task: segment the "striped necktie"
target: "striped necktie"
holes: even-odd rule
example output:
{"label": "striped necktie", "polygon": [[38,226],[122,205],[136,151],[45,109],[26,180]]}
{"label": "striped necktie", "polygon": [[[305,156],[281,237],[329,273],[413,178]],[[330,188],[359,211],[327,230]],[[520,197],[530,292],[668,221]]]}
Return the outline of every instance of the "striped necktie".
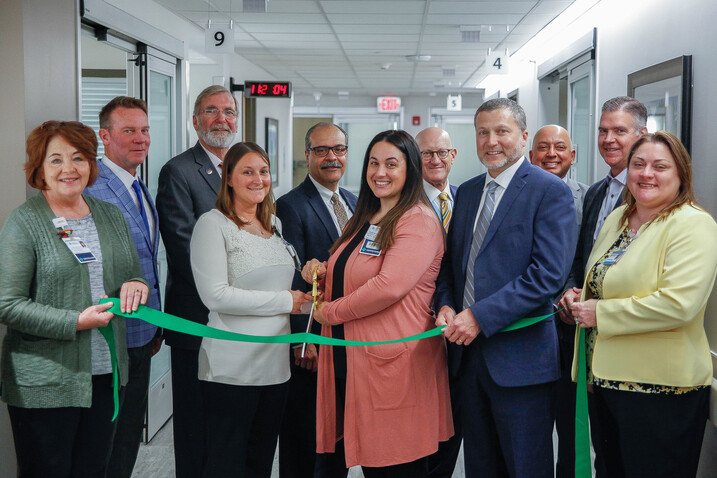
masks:
{"label": "striped necktie", "polygon": [[443,227],[446,233],[448,231],[452,214],[450,200],[448,194],[445,192],[441,192],[438,196],[440,203],[440,214]]}
{"label": "striped necktie", "polygon": [[135,180],[132,184],[132,188],[137,196],[139,204],[138,206],[141,217],[148,237],[151,238],[151,235],[149,227],[148,218],[144,207],[143,200],[143,194],[140,186],[138,180]]}
{"label": "striped necktie", "polygon": [[337,219],[341,231],[343,231],[348,221],[348,217],[346,211],[344,207],[340,201],[337,193],[334,193],[329,201],[332,203],[333,209]]}
{"label": "striped necktie", "polygon": [[475,303],[474,292],[474,270],[476,258],[486,234],[493,216],[495,207],[495,191],[498,185],[495,181],[490,181],[487,187],[485,200],[475,228],[468,261],[466,275],[466,281],[464,290],[463,309],[466,309]]}

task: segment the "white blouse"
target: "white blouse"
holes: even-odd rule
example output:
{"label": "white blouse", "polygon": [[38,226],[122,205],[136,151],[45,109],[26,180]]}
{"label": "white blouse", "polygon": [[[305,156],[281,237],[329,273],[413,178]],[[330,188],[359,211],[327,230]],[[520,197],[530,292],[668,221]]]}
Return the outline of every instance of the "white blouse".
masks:
{"label": "white blouse", "polygon": [[[239,228],[219,211],[214,208],[200,217],[194,229],[190,244],[191,262],[194,277],[200,297],[209,310],[208,325],[213,328],[246,334],[270,336],[290,333],[289,315],[294,302],[289,291],[294,275],[294,262],[284,243],[276,233],[268,238],[259,237]],[[204,338],[199,351],[199,379],[235,385],[270,385],[286,382],[290,377],[290,345],[239,342]],[[281,223],[276,218],[278,230]]]}

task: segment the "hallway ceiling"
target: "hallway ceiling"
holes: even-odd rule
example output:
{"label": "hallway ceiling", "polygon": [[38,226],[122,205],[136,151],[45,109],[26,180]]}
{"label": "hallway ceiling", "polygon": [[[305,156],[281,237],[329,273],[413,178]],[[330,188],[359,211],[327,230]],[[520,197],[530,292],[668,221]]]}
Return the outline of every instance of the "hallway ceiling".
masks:
{"label": "hallway ceiling", "polygon": [[[475,0],[268,0],[265,13],[244,12],[254,0],[154,0],[159,4],[206,29],[209,21],[227,25],[232,18],[236,53],[262,68],[279,80],[291,81],[296,94],[320,93],[334,95],[340,91],[355,95],[425,95],[431,93],[454,93],[473,89],[484,76],[478,69],[484,64],[487,50],[513,53],[569,6],[574,0],[505,1]],[[429,61],[413,61],[407,58],[414,55],[431,56]]]}

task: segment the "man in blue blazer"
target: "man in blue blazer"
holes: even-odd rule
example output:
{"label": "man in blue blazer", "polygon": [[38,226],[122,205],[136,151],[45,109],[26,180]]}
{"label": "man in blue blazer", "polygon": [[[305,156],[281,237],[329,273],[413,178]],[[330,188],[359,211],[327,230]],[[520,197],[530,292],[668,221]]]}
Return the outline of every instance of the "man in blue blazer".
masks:
{"label": "man in blue blazer", "polygon": [[[237,103],[230,91],[220,85],[213,85],[204,89],[196,98],[193,113],[193,126],[197,132],[198,142],[192,147],[171,159],[161,169],[158,181],[157,204],[161,234],[166,248],[168,267],[165,303],[165,312],[202,324],[207,324],[209,312],[199,297],[191,268],[189,246],[194,226],[201,215],[214,208],[220,185],[221,162],[234,141],[237,129]],[[177,332],[165,330],[165,339],[171,350],[173,415],[175,471],[177,478],[193,478],[201,475],[204,459],[204,430],[202,397],[198,377],[198,356],[201,338]]]}
{"label": "man in blue blazer", "polygon": [[[448,177],[458,151],[453,147],[449,134],[443,129],[436,127],[429,127],[419,132],[415,138],[421,153],[423,182],[424,190],[436,213],[443,223],[446,233],[450,228],[450,223],[453,213],[455,196],[458,188],[450,184]],[[454,426],[454,434],[448,441],[439,443],[439,448],[437,452],[429,456],[426,461],[429,478],[450,478],[453,474],[460,450],[462,438],[460,411],[459,380],[457,374],[449,375],[451,403]],[[448,354],[452,354],[455,346],[449,343]]]}
{"label": "man in blue blazer", "polygon": [[479,108],[475,117],[477,153],[489,172],[463,183],[457,191],[455,212],[447,239],[448,246],[439,277],[436,295],[437,325],[447,324],[444,334],[448,340],[460,346],[459,351],[449,357],[451,371],[460,373],[466,477],[552,477],[553,382],[560,376],[556,332],[552,317],[527,327],[508,332],[500,331],[518,320],[552,313],[551,299],[565,283],[576,242],[576,219],[572,195],[566,184],[558,178],[530,164],[523,154],[528,135],[524,110],[512,100],[501,98],[488,101]]}
{"label": "man in blue blazer", "polygon": [[[128,223],[139,257],[143,275],[148,282],[150,294],[145,305],[160,310],[160,295],[157,262],[159,236],[157,211],[147,188],[137,174],[137,168],[145,161],[150,143],[147,109],[144,100],[123,96],[119,96],[110,101],[100,112],[100,128],[99,135],[104,145],[106,155],[98,162],[99,175],[97,180],[85,193],[116,205],[123,213]],[[108,468],[108,477],[118,477],[130,478],[136,460],[142,433],[147,402],[150,373],[151,357],[161,344],[161,339],[157,337],[157,327],[138,319],[127,318],[127,343],[129,359],[129,379],[124,391]]]}
{"label": "man in blue blazer", "polygon": [[[305,155],[309,172],[303,182],[277,200],[277,215],[282,223],[283,237],[295,247],[301,264],[314,258],[324,261],[329,257],[329,250],[340,234],[345,221],[350,218],[355,208],[357,199],[354,194],[337,186],[345,171],[348,141],[346,132],[338,126],[330,123],[318,123],[308,130],[305,137]],[[317,349],[309,343],[305,356],[301,357],[301,346],[294,346],[289,395],[279,440],[280,478],[312,478],[346,476],[345,463],[340,463],[327,456],[322,456],[316,461],[315,425],[316,421]],[[305,332],[308,321],[308,315],[291,314],[292,333]],[[309,291],[311,286],[305,282],[297,271],[292,286],[294,290]],[[312,331],[320,335],[320,325],[314,321]]]}

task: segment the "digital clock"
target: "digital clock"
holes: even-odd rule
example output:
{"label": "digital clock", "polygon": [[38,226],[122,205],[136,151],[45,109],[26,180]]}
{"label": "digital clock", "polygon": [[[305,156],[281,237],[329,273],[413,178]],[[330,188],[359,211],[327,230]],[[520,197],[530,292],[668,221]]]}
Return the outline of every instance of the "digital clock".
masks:
{"label": "digital clock", "polygon": [[248,98],[289,98],[291,95],[291,82],[268,82],[246,81],[244,87],[244,96]]}

